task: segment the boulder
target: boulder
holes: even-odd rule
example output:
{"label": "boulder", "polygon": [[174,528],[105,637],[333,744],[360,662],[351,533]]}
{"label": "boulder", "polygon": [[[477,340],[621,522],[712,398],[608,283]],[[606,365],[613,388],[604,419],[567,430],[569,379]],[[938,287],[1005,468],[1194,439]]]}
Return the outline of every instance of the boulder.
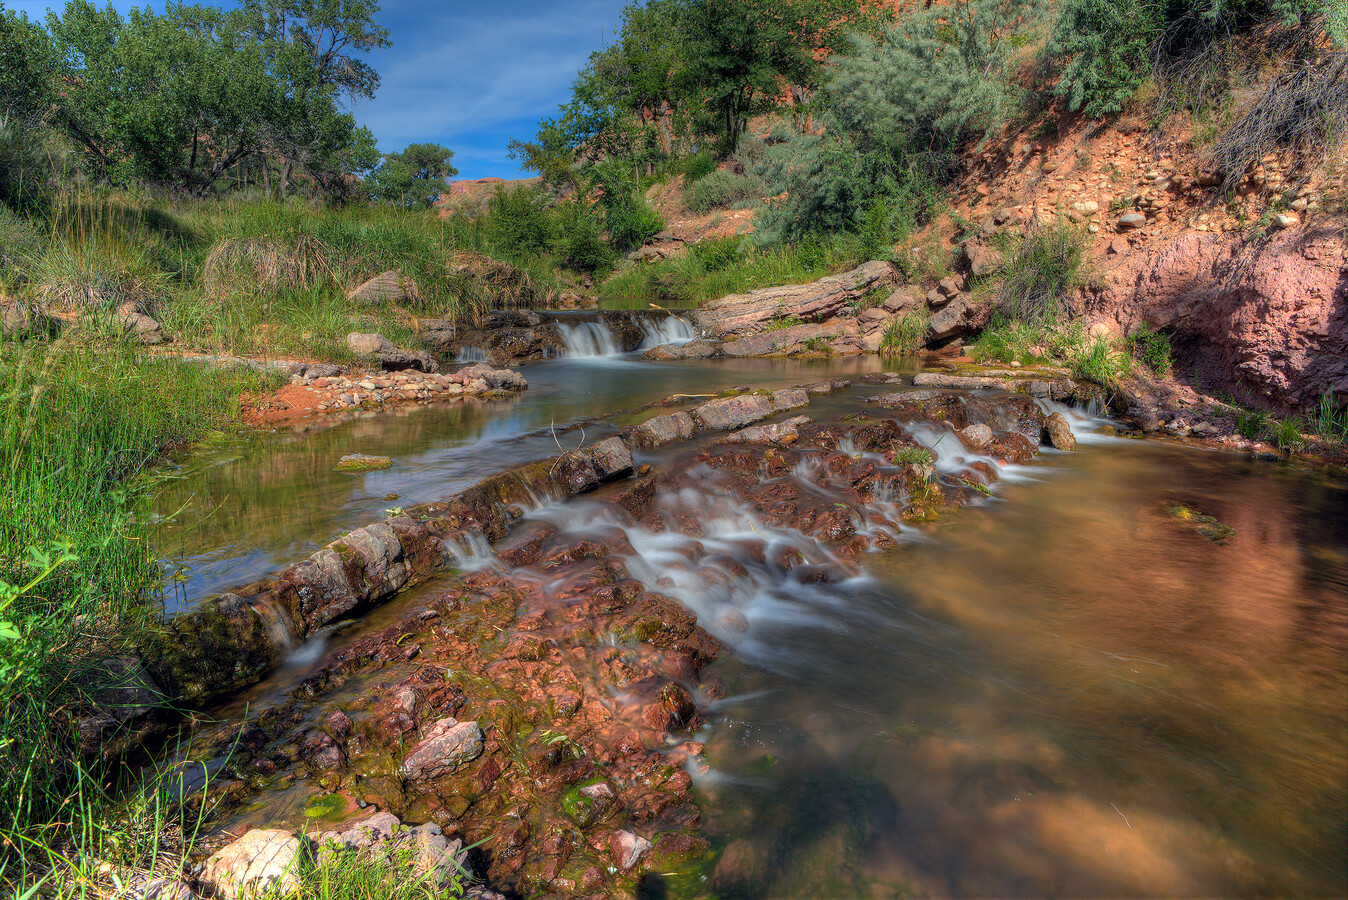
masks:
{"label": "boulder", "polygon": [[300,886],[299,871],[304,862],[305,844],[290,832],[271,829],[258,829],[249,832],[208,858],[204,864],[199,881],[219,896],[232,898],[263,895],[273,891],[276,895],[298,893]]}
{"label": "boulder", "polygon": [[985,424],[975,424],[964,429],[961,433],[967,446],[974,450],[980,450],[991,444],[994,438],[991,428]]}
{"label": "boulder", "polygon": [[403,776],[412,781],[432,780],[450,773],[481,755],[484,745],[484,734],[476,722],[459,722],[451,716],[434,723],[422,740],[412,747],[405,757],[401,769]]}
{"label": "boulder", "polygon": [[476,379],[484,380],[490,390],[522,390],[527,388],[527,380],[517,372],[504,368],[495,368],[487,363],[479,363],[467,366],[455,374],[463,377],[463,383],[467,384]]}
{"label": "boulder", "polygon": [[1070,451],[1076,449],[1076,441],[1069,424],[1061,412],[1054,412],[1046,419],[1044,427],[1044,442],[1059,450]]}
{"label": "boulder", "polygon": [[1146,217],[1143,213],[1132,212],[1120,216],[1118,223],[1119,230],[1129,230],[1143,227],[1146,223]]}
{"label": "boulder", "polygon": [[993,274],[1001,268],[1004,255],[1001,251],[976,238],[966,241],[962,248],[962,259],[972,275],[976,277],[981,277]]}
{"label": "boulder", "polygon": [[812,419],[807,416],[797,416],[782,422],[748,427],[727,435],[723,440],[727,443],[759,444],[764,443],[793,443],[798,437],[798,430],[800,426],[811,423]]}
{"label": "boulder", "polygon": [[[806,323],[817,323],[848,314],[853,300],[871,291],[894,284],[898,276],[895,267],[888,262],[872,261],[850,271],[808,284],[764,288],[741,294],[728,295],[709,302],[690,315],[701,332],[719,338],[736,338],[760,334],[776,322],[796,320]],[[760,355],[755,352],[736,355]]]}
{"label": "boulder", "polygon": [[669,414],[657,415],[638,426],[634,431],[634,438],[640,446],[653,447],[691,438],[696,429],[696,425],[692,417],[682,411]]}
{"label": "boulder", "polygon": [[129,339],[144,345],[156,345],[162,343],[166,340],[162,326],[155,319],[141,312],[116,313],[115,319],[122,332]]}
{"label": "boulder", "polygon": [[415,285],[405,278],[400,271],[392,270],[382,273],[368,280],[348,293],[348,300],[359,305],[371,306],[386,303],[399,304],[416,295]]}
{"label": "boulder", "polygon": [[723,355],[733,357],[782,356],[824,350],[833,355],[855,355],[862,351],[861,337],[862,330],[855,319],[832,319],[828,322],[797,325],[770,331],[726,342],[721,347]]}
{"label": "boulder", "polygon": [[943,308],[931,316],[928,327],[928,339],[932,341],[940,341],[967,333],[974,325],[977,306],[971,294],[959,294]]}
{"label": "boulder", "polygon": [[400,371],[410,369],[431,373],[439,371],[439,366],[426,351],[406,350],[397,347],[390,341],[377,333],[352,333],[346,335],[346,345],[351,352],[360,357],[377,361],[384,370],[391,371]]}
{"label": "boulder", "polygon": [[712,400],[692,410],[691,415],[700,428],[711,430],[734,430],[768,417],[779,411],[774,405],[772,396],[767,394],[747,394],[734,397]]}
{"label": "boulder", "polygon": [[918,287],[906,286],[896,290],[881,304],[881,308],[893,315],[901,315],[911,310],[920,308],[925,304],[925,299]]}
{"label": "boulder", "polygon": [[650,849],[652,845],[650,841],[637,835],[630,831],[623,830],[614,833],[610,836],[609,845],[610,854],[617,869],[621,872],[626,872],[632,869],[638,862]]}

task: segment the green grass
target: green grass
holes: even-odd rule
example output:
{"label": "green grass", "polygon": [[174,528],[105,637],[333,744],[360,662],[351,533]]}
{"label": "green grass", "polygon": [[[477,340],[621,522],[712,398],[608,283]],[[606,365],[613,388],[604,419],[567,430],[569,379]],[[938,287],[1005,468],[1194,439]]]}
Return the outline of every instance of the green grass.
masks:
{"label": "green grass", "polygon": [[890,320],[885,329],[880,348],[882,354],[911,354],[917,352],[925,342],[931,313],[925,307],[908,311],[903,317]]}
{"label": "green grass", "polygon": [[52,820],[66,799],[74,751],[62,723],[65,712],[79,705],[88,675],[100,660],[121,651],[136,636],[137,625],[159,609],[160,573],[150,541],[152,526],[142,514],[143,474],[158,458],[203,437],[231,416],[241,392],[274,389],[279,377],[246,370],[213,370],[187,363],[147,356],[121,344],[81,344],[64,337],[51,344],[0,343],[0,460],[0,582],[23,586],[44,569],[43,556],[59,563],[46,579],[15,600],[3,616],[14,624],[15,637],[0,643],[0,809],[0,829],[27,833]]}
{"label": "green grass", "polygon": [[804,242],[790,246],[761,249],[734,238],[716,240],[704,251],[700,243],[683,256],[651,264],[627,264],[600,286],[600,302],[630,301],[694,303],[768,286],[808,283],[863,261],[854,240],[841,235],[838,240]]}
{"label": "green grass", "polygon": [[1001,282],[996,301],[997,308],[1007,320],[1034,323],[1056,323],[1065,316],[1071,295],[1088,282],[1087,261],[1088,233],[1060,220],[1053,224],[1032,229],[1006,250],[1000,274]]}
{"label": "green grass", "polygon": [[1173,363],[1169,336],[1151,328],[1143,327],[1128,336],[1126,343],[1132,356],[1154,374],[1160,376],[1168,376],[1173,368]]}
{"label": "green grass", "polygon": [[1333,395],[1326,390],[1321,396],[1319,402],[1308,423],[1309,430],[1327,442],[1339,444],[1348,444],[1348,407],[1336,406]]}

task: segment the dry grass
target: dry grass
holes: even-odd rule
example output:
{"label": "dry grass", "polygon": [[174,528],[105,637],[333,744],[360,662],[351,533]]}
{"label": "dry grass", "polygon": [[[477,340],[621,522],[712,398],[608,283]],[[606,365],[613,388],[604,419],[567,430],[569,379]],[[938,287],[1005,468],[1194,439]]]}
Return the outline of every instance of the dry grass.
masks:
{"label": "dry grass", "polygon": [[303,290],[335,281],[330,250],[323,242],[309,235],[300,234],[288,240],[266,237],[233,237],[222,240],[211,249],[203,268],[203,283],[209,295],[220,296],[235,293],[274,293],[281,289]]}
{"label": "dry grass", "polygon": [[449,254],[447,266],[450,272],[472,282],[490,302],[492,308],[507,309],[536,305],[544,305],[552,299],[550,291],[541,291],[531,275],[524,269],[498,260],[474,250],[458,250]]}
{"label": "dry grass", "polygon": [[1322,160],[1335,155],[1348,136],[1348,52],[1334,52],[1300,63],[1269,81],[1258,97],[1236,121],[1219,136],[1205,156],[1206,167],[1225,176],[1224,189],[1233,189],[1249,169],[1267,154],[1282,148],[1292,148],[1298,160],[1305,162]]}

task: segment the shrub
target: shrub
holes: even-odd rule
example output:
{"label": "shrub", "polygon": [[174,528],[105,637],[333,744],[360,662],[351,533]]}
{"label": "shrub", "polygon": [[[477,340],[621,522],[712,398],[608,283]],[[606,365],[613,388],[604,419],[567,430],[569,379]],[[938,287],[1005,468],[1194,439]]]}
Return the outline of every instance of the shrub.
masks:
{"label": "shrub", "polygon": [[716,170],[697,181],[694,185],[688,205],[691,210],[698,212],[706,212],[715,208],[725,208],[739,203],[762,200],[766,191],[766,185],[762,178],[749,175],[738,175],[728,170]]}
{"label": "shrub", "polygon": [[577,271],[592,274],[606,273],[611,269],[614,261],[614,252],[604,241],[595,216],[579,204],[571,204],[571,209],[559,217],[559,229],[562,235],[562,255],[565,265]]}
{"label": "shrub", "polygon": [[1261,438],[1269,428],[1273,420],[1267,412],[1262,410],[1237,410],[1235,418],[1237,431],[1244,437],[1250,440],[1256,440]]}
{"label": "shrub", "polygon": [[1006,254],[1001,273],[1002,280],[996,300],[996,308],[1007,319],[1013,321],[1051,323],[1059,321],[1068,310],[1068,301],[1072,292],[1086,284],[1086,262],[1087,234],[1059,219],[1055,224],[1032,229]]}
{"label": "shrub", "polygon": [[1142,84],[1149,70],[1147,50],[1159,30],[1159,6],[1139,0],[1069,0],[1063,6],[1044,51],[1045,60],[1061,71],[1053,92],[1066,100],[1069,110],[1084,110],[1086,116],[1097,117],[1118,113]]}
{"label": "shrub", "polygon": [[696,182],[715,171],[717,166],[717,158],[712,152],[704,150],[678,160],[672,168],[675,172],[684,174],[688,183]]}
{"label": "shrub", "polygon": [[489,201],[487,213],[482,221],[482,228],[488,240],[498,247],[509,248],[512,253],[523,255],[541,255],[548,251],[553,238],[553,229],[544,194],[538,188],[526,185],[508,189],[499,187]]}
{"label": "shrub", "polygon": [[740,249],[743,242],[739,237],[730,236],[717,238],[707,238],[693,245],[690,254],[704,272],[717,272],[728,268],[736,263],[741,256]]}
{"label": "shrub", "polygon": [[1128,337],[1127,344],[1132,355],[1146,366],[1154,374],[1163,376],[1169,374],[1172,368],[1171,345],[1169,336],[1159,331],[1144,327],[1136,331]]}

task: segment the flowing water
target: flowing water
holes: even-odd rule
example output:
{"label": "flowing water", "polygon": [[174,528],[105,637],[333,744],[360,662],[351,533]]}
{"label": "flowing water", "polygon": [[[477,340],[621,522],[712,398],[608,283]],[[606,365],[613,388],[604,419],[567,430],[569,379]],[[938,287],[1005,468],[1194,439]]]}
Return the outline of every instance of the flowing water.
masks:
{"label": "flowing water", "polygon": [[[1332,896],[1348,895],[1348,484],[1343,478],[1164,442],[1101,438],[1078,416],[1079,449],[1006,470],[985,502],[920,528],[874,524],[899,497],[879,494],[856,526],[884,529],[897,548],[867,555],[837,584],[810,584],[767,563],[785,551],[819,566],[838,562],[827,548],[788,527],[768,527],[707,483],[660,498],[671,516],[696,515],[705,533],[698,541],[624,524],[602,503],[546,505],[528,515],[577,534],[623,534],[633,576],[682,602],[731,648],[714,667],[728,694],[713,705],[694,772],[716,857],[694,875],[649,878],[644,895],[730,898]],[[577,443],[576,430],[555,439],[548,429],[678,392],[708,392],[734,385],[775,387],[879,367],[879,361],[714,361],[657,365],[612,355],[551,361],[524,369],[531,387],[519,398],[379,413],[308,433],[277,432],[203,455],[166,486],[160,510],[188,509],[172,525],[189,600],[271,570],[387,507],[445,496],[481,476]],[[325,652],[392,620],[409,596],[298,649],[290,665],[218,712],[231,717],[250,701],[291,688]],[[969,473],[978,461],[941,428],[923,427],[913,436],[934,450],[940,471]],[[330,471],[336,456],[356,450],[395,456],[395,468],[354,477]],[[1236,530],[1224,544],[1207,539],[1171,512],[1181,507],[1209,515]],[[810,404],[812,417],[845,411],[877,389],[857,388]],[[787,476],[812,490],[828,491],[817,471],[803,465]],[[615,425],[590,426],[587,442]]]}

